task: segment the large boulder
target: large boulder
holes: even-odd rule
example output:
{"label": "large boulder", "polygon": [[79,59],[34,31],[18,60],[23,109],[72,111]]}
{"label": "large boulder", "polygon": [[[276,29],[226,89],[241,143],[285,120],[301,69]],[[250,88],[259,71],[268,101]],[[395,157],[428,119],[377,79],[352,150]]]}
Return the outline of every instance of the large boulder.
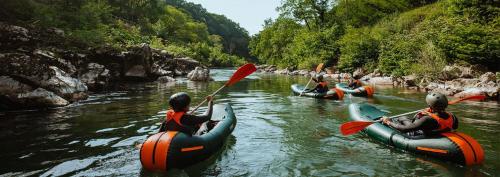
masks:
{"label": "large boulder", "polygon": [[363,80],[363,79],[367,79],[366,78],[362,78],[362,80],[366,82],[373,85],[391,85],[395,84],[392,82],[394,81],[393,77],[372,77],[367,80]]}
{"label": "large boulder", "polygon": [[157,81],[158,82],[162,83],[175,82],[176,80],[175,78],[168,76],[162,76],[158,78]]}
{"label": "large boulder", "polygon": [[366,71],[362,68],[357,68],[353,73],[353,77],[357,77],[360,78],[366,75]]}
{"label": "large boulder", "polygon": [[446,81],[452,80],[458,78],[461,74],[462,73],[461,68],[455,65],[451,66],[445,66],[441,72],[439,76],[439,79]]}
{"label": "large boulder", "polygon": [[69,102],[56,94],[47,90],[40,88],[35,89],[31,86],[20,82],[8,76],[0,76],[0,109],[11,109],[32,108],[49,107],[53,107],[64,106],[69,104]]}
{"label": "large boulder", "polygon": [[11,25],[1,22],[0,23],[0,48],[4,49],[8,48],[11,49],[15,49],[22,46],[30,45],[29,42],[32,38],[28,29],[19,26]]}
{"label": "large boulder", "polygon": [[479,78],[481,83],[497,82],[496,81],[496,75],[494,73],[490,72],[486,72],[486,73],[480,76],[480,78]]}
{"label": "large boulder", "polygon": [[63,71],[58,68],[54,66],[50,66],[47,73],[49,77],[39,82],[40,87],[44,88],[53,92],[71,102],[85,99],[88,97],[87,92],[87,87],[84,83],[77,79],[71,77]]}
{"label": "large boulder", "polygon": [[107,69],[102,65],[95,63],[88,63],[88,64],[84,73],[79,76],[80,80],[87,85],[88,89],[91,91],[99,91],[103,89],[104,89],[110,78],[110,73],[108,69]]}
{"label": "large boulder", "polygon": [[197,67],[187,75],[187,78],[192,81],[209,81],[214,80],[210,77],[209,73],[210,73],[209,69],[204,68],[200,67]]}

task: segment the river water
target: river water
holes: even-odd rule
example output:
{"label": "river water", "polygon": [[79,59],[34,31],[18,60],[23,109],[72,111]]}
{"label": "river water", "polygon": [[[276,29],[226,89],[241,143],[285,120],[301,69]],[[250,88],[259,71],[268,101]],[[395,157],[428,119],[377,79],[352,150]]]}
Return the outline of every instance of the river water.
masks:
{"label": "river water", "polygon": [[[345,137],[339,134],[339,126],[348,120],[348,107],[349,103],[369,102],[395,114],[416,110],[424,107],[425,94],[407,90],[391,88],[377,88],[375,97],[370,99],[347,96],[344,101],[321,100],[304,97],[291,96],[290,85],[296,83],[307,83],[308,77],[291,77],[257,73],[221,92],[216,98],[216,103],[231,103],[239,122],[222,150],[210,159],[183,170],[174,170],[167,172],[168,176],[500,176],[500,140],[497,136],[500,132],[500,107],[497,102],[468,102],[451,106],[449,110],[457,115],[460,121],[459,130],[476,138],[485,150],[485,161],[482,166],[464,167],[452,163],[403,152],[377,142],[362,134]],[[179,79],[176,83],[164,84],[153,83],[143,84],[126,84],[126,90],[91,95],[89,99],[66,107],[46,110],[0,112],[0,176],[162,176],[165,174],[150,172],[142,169],[139,159],[138,151],[134,146],[156,132],[167,108],[167,99],[173,92],[186,91],[192,96],[194,105],[200,102],[206,95],[220,87],[232,74],[234,70],[224,69],[216,69],[211,72],[216,82],[204,83],[197,83]]]}

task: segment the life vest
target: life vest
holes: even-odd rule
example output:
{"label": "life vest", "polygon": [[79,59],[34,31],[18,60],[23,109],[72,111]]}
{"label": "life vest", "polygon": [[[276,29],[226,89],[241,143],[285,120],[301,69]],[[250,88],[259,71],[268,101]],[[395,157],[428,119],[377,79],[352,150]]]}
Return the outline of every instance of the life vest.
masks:
{"label": "life vest", "polygon": [[328,82],[324,81],[317,83],[323,88],[327,88],[328,84]]}
{"label": "life vest", "polygon": [[454,120],[453,115],[447,112],[446,113],[448,116],[447,120],[440,117],[436,114],[432,113],[432,110],[428,108],[427,109],[421,112],[420,114],[423,115],[427,115],[429,116],[438,122],[439,128],[435,131],[442,131],[449,130],[453,130],[453,126]]}
{"label": "life vest", "polygon": [[176,112],[173,110],[168,110],[166,114],[166,121],[167,123],[171,121],[173,121],[179,125],[182,126],[185,126],[183,125],[182,125],[181,120],[182,116],[186,113],[184,112]]}

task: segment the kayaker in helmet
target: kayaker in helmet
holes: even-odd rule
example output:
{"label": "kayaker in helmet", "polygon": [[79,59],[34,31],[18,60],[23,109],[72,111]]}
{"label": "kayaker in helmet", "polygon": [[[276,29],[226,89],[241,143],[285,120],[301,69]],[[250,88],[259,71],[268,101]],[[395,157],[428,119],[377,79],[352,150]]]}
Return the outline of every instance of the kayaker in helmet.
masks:
{"label": "kayaker in helmet", "polygon": [[426,96],[426,102],[428,105],[430,107],[416,114],[412,120],[407,117],[402,117],[391,120],[386,117],[382,118],[384,124],[385,124],[402,132],[406,133],[410,136],[416,136],[427,135],[444,132],[450,131],[454,130],[458,128],[458,119],[452,114],[445,111],[448,105],[448,100],[444,94],[438,93],[431,93]]}
{"label": "kayaker in helmet", "polygon": [[[166,114],[166,119],[160,128],[160,132],[163,131],[176,131],[183,132],[189,135],[193,135],[197,129],[196,125],[200,125],[210,120],[212,115],[213,107],[213,100],[212,96],[206,97],[208,104],[208,110],[202,115],[194,115],[188,114],[190,102],[191,100],[188,94],[184,92],[181,92],[174,94],[169,98],[169,102],[170,108]],[[204,131],[200,128],[198,132]]]}
{"label": "kayaker in helmet", "polygon": [[360,80],[361,76],[357,74],[358,75],[356,75],[352,78],[355,79],[351,81],[348,85],[350,88],[355,89],[363,86],[362,85],[362,84]]}
{"label": "kayaker in helmet", "polygon": [[323,80],[323,76],[319,74],[315,77],[317,78],[313,78],[313,82],[314,80],[317,84],[315,88],[308,91],[305,92],[310,92],[315,91],[319,93],[324,93],[328,92],[328,82],[327,82]]}

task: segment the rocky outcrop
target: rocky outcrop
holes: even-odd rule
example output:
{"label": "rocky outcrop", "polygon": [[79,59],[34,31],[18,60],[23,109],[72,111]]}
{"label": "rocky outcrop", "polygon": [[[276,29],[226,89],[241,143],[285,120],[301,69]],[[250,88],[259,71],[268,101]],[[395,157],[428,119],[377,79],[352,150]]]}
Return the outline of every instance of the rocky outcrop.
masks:
{"label": "rocky outcrop", "polygon": [[209,72],[210,74],[209,69],[204,68],[200,67],[197,67],[187,75],[187,78],[192,81],[209,81],[214,80],[210,77]]}
{"label": "rocky outcrop", "polygon": [[55,93],[39,87],[35,89],[34,87],[22,83],[8,76],[0,76],[0,109],[11,109],[32,108],[55,107],[60,106],[64,106],[69,104],[69,102]]}
{"label": "rocky outcrop", "polygon": [[159,77],[157,80],[157,82],[163,83],[174,82],[177,80],[172,77],[168,76],[161,76],[163,77]]}
{"label": "rocky outcrop", "polygon": [[[66,45],[75,41],[66,41],[64,31],[56,28],[27,28],[8,24],[0,22],[0,78],[0,91],[1,96],[0,101],[1,108],[14,109],[63,106],[87,98],[89,91],[95,92],[103,90],[114,83],[125,81],[153,81],[158,80],[162,82],[176,80],[167,76],[184,76],[197,67],[203,66],[198,61],[188,58],[175,58],[167,52],[151,48],[148,44],[143,44],[129,47],[122,51],[110,46],[90,47],[79,48],[74,46],[70,47]],[[196,78],[203,79],[202,75],[198,74]]]}

